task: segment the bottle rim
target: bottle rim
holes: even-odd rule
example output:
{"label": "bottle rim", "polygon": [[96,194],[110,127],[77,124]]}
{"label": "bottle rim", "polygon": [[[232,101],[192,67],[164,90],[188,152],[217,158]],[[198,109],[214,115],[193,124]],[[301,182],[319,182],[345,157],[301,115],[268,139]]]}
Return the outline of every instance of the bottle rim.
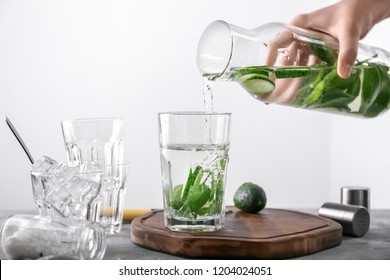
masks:
{"label": "bottle rim", "polygon": [[79,245],[79,258],[82,259],[97,260],[101,260],[104,256],[106,249],[106,237],[104,229],[100,225],[96,223],[91,223],[90,226],[83,231],[81,237],[81,241]]}
{"label": "bottle rim", "polygon": [[230,24],[222,20],[217,20],[210,23],[203,32],[199,41],[197,49],[197,65],[200,72],[205,76],[211,75],[218,77],[224,74],[227,69],[232,56],[234,44],[232,28]]}

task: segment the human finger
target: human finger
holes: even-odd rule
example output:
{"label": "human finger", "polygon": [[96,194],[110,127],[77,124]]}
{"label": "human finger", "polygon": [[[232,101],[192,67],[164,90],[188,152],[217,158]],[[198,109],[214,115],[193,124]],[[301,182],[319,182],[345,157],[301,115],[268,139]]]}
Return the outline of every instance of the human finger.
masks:
{"label": "human finger", "polygon": [[349,33],[348,36],[342,36],[344,35],[339,36],[339,52],[337,70],[339,76],[343,78],[348,78],[351,72],[352,67],[355,63],[356,57],[357,57],[358,49],[359,36]]}

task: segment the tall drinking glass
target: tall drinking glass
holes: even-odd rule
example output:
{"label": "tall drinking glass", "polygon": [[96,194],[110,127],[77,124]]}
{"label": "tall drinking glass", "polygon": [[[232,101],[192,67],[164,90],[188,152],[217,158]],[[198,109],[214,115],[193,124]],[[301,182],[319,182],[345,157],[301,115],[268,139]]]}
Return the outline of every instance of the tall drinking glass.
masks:
{"label": "tall drinking glass", "polygon": [[181,112],[168,112],[158,114],[159,124],[160,148],[165,226],[174,231],[190,231],[204,232],[217,230],[223,228],[225,217],[225,191],[228,160],[228,153],[230,142],[230,113]]}
{"label": "tall drinking glass", "polygon": [[68,163],[72,165],[78,165],[86,162],[90,162],[102,164],[111,164],[123,162],[124,152],[125,128],[125,119],[119,118],[92,118],[88,119],[65,120],[61,122]]}
{"label": "tall drinking glass", "polygon": [[102,224],[106,228],[106,233],[111,234],[119,232],[122,221],[124,194],[126,183],[126,177],[128,164],[123,162],[124,156],[125,124],[125,119],[121,118],[92,118],[86,119],[67,120],[62,121],[62,129],[67,155],[68,165],[77,165],[89,163],[93,167],[99,168],[103,167],[104,171],[104,177],[101,192],[95,204],[95,210],[94,214],[95,220]]}

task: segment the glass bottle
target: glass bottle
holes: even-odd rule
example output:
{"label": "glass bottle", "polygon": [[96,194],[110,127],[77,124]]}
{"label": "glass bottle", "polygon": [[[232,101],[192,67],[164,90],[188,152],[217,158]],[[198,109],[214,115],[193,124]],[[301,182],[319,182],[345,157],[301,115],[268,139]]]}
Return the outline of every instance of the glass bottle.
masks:
{"label": "glass bottle", "polygon": [[1,232],[1,241],[4,251],[8,258],[13,259],[82,259],[99,260],[103,258],[106,248],[106,237],[103,229],[99,224],[86,221],[68,218],[38,216],[23,214],[17,214],[7,218],[2,227]]}
{"label": "glass bottle", "polygon": [[269,23],[250,30],[241,28],[222,21],[214,21],[206,28],[200,39],[197,51],[197,62],[199,70],[208,81],[232,81],[240,83],[251,95],[267,104],[272,103],[336,113],[365,117],[375,117],[386,111],[390,105],[390,54],[385,50],[363,44],[359,44],[357,60],[348,79],[342,79],[337,74],[338,41],[329,35],[295,27],[284,23]]}

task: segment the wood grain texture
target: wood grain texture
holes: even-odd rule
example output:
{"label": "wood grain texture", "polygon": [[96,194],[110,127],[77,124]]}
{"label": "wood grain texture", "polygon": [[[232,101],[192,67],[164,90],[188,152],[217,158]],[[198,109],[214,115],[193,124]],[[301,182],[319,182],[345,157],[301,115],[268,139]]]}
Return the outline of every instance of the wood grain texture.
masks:
{"label": "wood grain texture", "polygon": [[202,233],[196,233],[174,232],[164,227],[163,211],[154,211],[133,220],[131,228],[131,241],[140,246],[174,255],[192,258],[244,259],[283,259],[302,256],[310,254],[339,245],[342,240],[342,226],[329,219],[306,213],[282,209],[273,209],[267,208],[256,214],[245,213],[233,207],[229,207],[230,212],[226,214],[225,228],[216,232]]}

